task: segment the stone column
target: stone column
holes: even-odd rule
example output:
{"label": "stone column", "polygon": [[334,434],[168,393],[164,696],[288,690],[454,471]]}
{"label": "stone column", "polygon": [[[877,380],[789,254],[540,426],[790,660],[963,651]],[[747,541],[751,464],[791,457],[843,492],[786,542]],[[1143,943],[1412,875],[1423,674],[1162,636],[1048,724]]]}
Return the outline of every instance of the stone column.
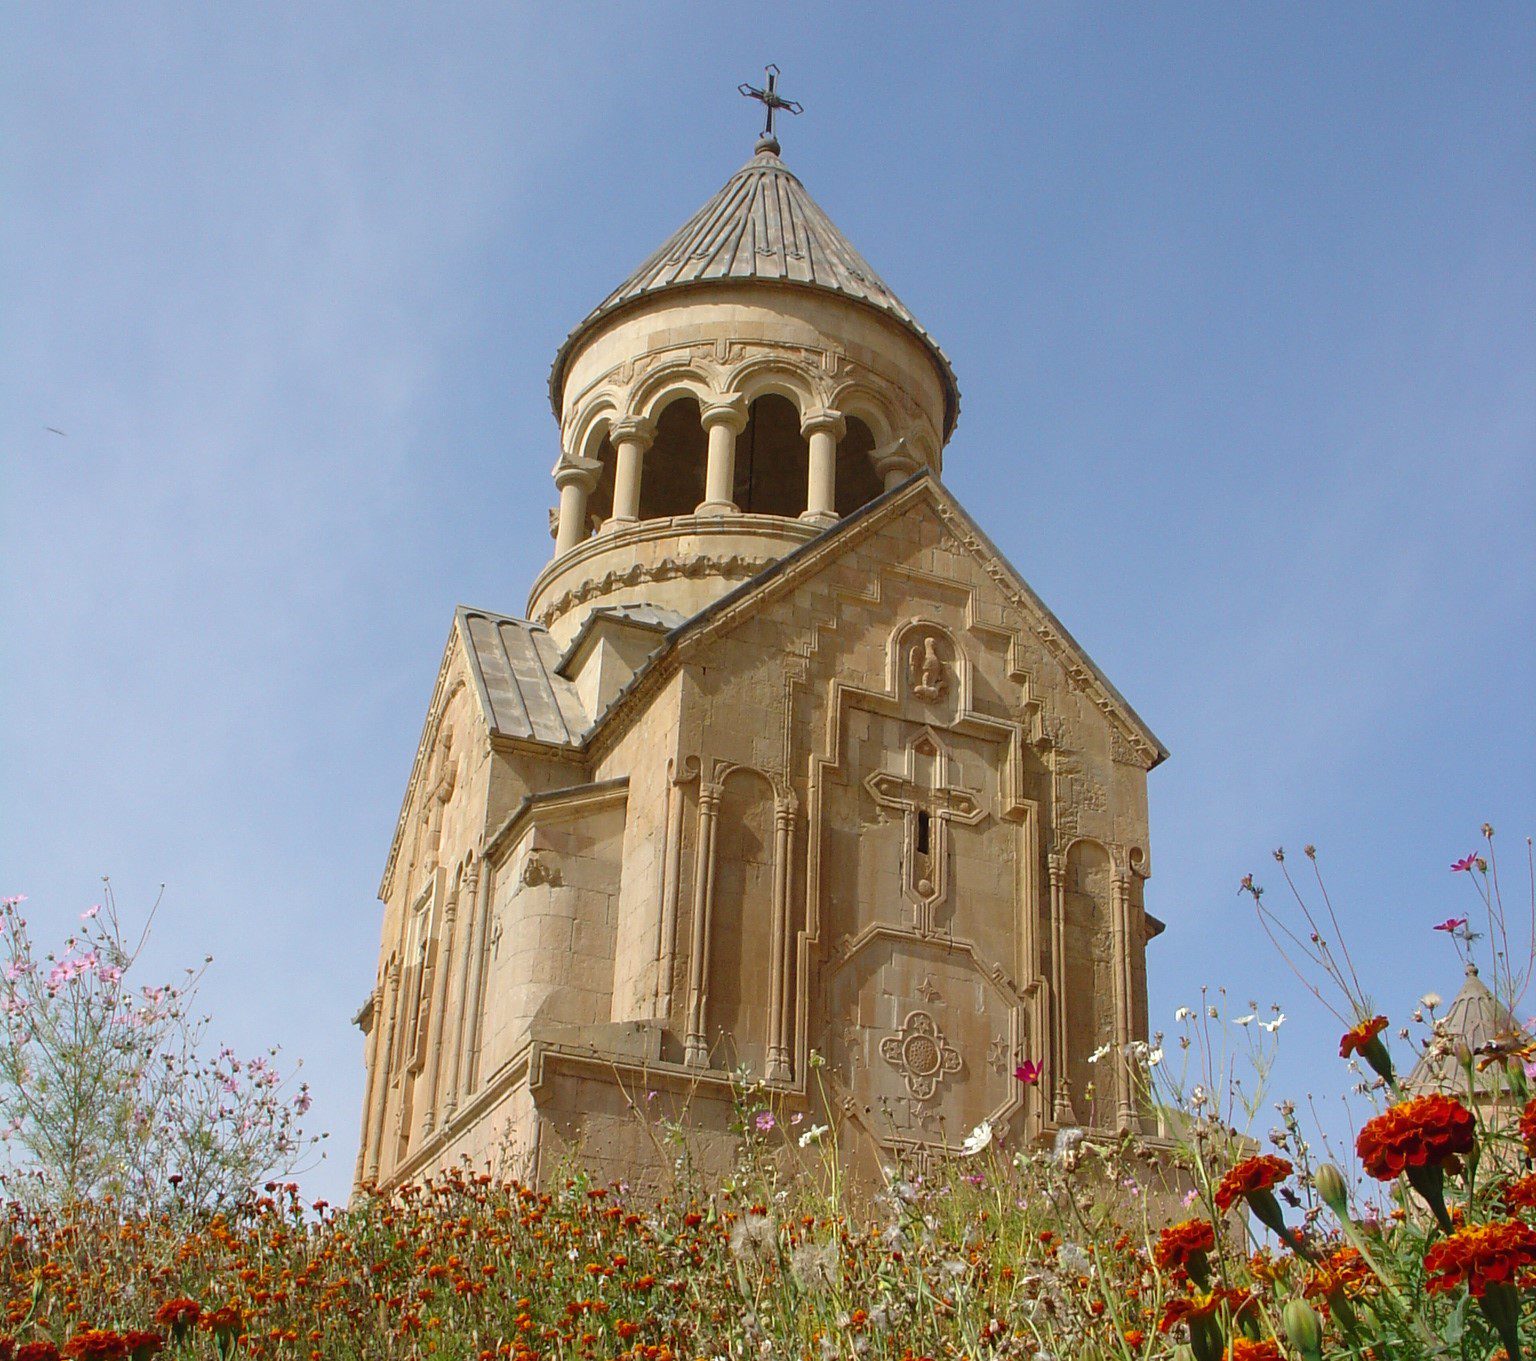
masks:
{"label": "stone column", "polygon": [[369,1026],[366,1035],[365,1066],[365,1088],[362,1126],[354,1170],[354,1183],[360,1183],[364,1177],[374,1095],[378,1080],[378,1058],[382,1020],[383,987],[381,981],[371,992],[365,1009],[369,1017]]}
{"label": "stone column", "polygon": [[710,921],[712,914],[713,874],[717,816],[723,793],[721,785],[700,783],[697,827],[688,1014],[684,1061],[689,1067],[708,1067],[709,1048],[705,1031],[707,1004],[707,974],[710,945]]}
{"label": "stone column", "polygon": [[555,551],[556,557],[567,552],[587,538],[587,501],[596,484],[601,465],[594,460],[570,460],[558,465],[553,476],[560,495],[557,536]]}
{"label": "stone column", "polygon": [[837,444],[845,432],[846,424],[841,413],[829,409],[807,414],[802,423],[801,432],[809,441],[809,468],[806,509],[800,518],[828,526],[836,521],[836,470]]}
{"label": "stone column", "polygon": [[919,461],[909,449],[906,437],[901,437],[892,443],[870,453],[871,461],[878,476],[882,478],[884,490],[889,491],[916,472],[921,465]]}
{"label": "stone column", "polygon": [[480,916],[478,892],[480,865],[476,860],[466,868],[461,887],[461,891],[466,905],[463,947],[457,950],[457,979],[449,1002],[456,1016],[449,1043],[449,1072],[445,1094],[442,1103],[442,1124],[447,1126],[457,1108],[463,1064],[469,981],[469,965],[476,943]]}
{"label": "stone column", "polygon": [[376,1082],[370,1121],[371,1131],[367,1169],[368,1180],[376,1182],[380,1174],[380,1162],[387,1110],[389,1067],[397,1018],[401,971],[398,957],[389,967],[386,985],[388,1000],[388,1018],[381,1040],[378,1077]]}
{"label": "stone column", "polygon": [[638,520],[639,513],[643,456],[654,440],[655,428],[653,422],[637,417],[625,417],[613,425],[609,436],[616,449],[616,471],[612,513],[608,525],[620,525]]}
{"label": "stone column", "polygon": [[704,501],[697,508],[697,514],[737,514],[740,510],[733,500],[736,439],[747,423],[748,415],[744,399],[738,396],[710,404],[701,411],[701,422],[708,436],[708,447]]}
{"label": "stone column", "polygon": [[1114,891],[1115,913],[1115,1038],[1120,1050],[1120,1129],[1131,1129],[1137,1117],[1137,1098],[1129,1049],[1133,1037],[1130,1033],[1130,880],[1120,874],[1115,874]]}
{"label": "stone column", "polygon": [[677,913],[679,904],[682,837],[682,792],[673,778],[672,761],[668,761],[667,804],[663,853],[663,876],[656,958],[656,975],[652,1013],[655,1018],[664,1019],[670,1014],[672,985],[677,933]]}
{"label": "stone column", "polygon": [[772,875],[772,952],[770,963],[769,1033],[767,1051],[767,1078],[772,1081],[789,1081],[791,1077],[787,1039],[786,1017],[788,1002],[786,994],[790,970],[789,963],[793,934],[789,929],[789,864],[794,811],[793,802],[776,802],[774,855]]}
{"label": "stone column", "polygon": [[446,1022],[448,976],[452,965],[459,892],[454,891],[445,902],[433,971],[433,987],[429,1000],[427,1062],[424,1086],[426,1105],[422,1126],[423,1137],[429,1136],[435,1128],[443,1035]]}
{"label": "stone column", "polygon": [[483,991],[488,943],[491,932],[492,895],[494,890],[493,875],[490,865],[483,865],[478,885],[479,897],[475,915],[477,920],[475,948],[468,965],[470,973],[465,1038],[461,1043],[464,1078],[460,1093],[465,1099],[475,1091],[479,1076],[478,1060],[483,1018]]}
{"label": "stone column", "polygon": [[1072,1105],[1068,1069],[1070,1054],[1066,1015],[1065,912],[1065,864],[1062,856],[1053,852],[1049,856],[1051,954],[1052,962],[1050,983],[1052,1040],[1050,1048],[1054,1056],[1054,1073],[1051,1080],[1052,1094],[1052,1118],[1059,1125],[1075,1124],[1076,1120]]}

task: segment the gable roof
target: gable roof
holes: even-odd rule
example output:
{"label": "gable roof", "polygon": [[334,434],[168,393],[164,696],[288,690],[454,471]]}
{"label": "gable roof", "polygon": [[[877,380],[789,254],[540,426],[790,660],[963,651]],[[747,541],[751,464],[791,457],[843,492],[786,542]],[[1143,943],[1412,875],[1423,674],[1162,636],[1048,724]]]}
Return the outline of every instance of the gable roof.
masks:
{"label": "gable roof", "polygon": [[559,673],[560,651],[544,625],[460,606],[456,612],[455,627],[463,641],[484,714],[492,735],[571,749],[579,745],[592,723],[580,703],[575,685]]}
{"label": "gable roof", "polygon": [[550,376],[551,404],[559,419],[564,369],[581,336],[601,320],[635,301],[672,289],[709,283],[749,281],[807,287],[835,294],[881,311],[914,334],[926,346],[941,377],[946,393],[945,438],[951,433],[959,414],[959,388],[952,366],[943,350],[810,195],[773,149],[762,149],[711,198],[571,331],[557,354]]}
{"label": "gable roof", "polygon": [[922,469],[715,601],[674,629],[599,717],[586,742],[596,741],[632,697],[656,682],[696,641],[711,636],[758,609],[767,598],[789,591],[827,562],[921,502],[926,501],[959,542],[983,563],[992,579],[1034,623],[1036,637],[1066,671],[1070,678],[1123,733],[1149,770],[1168,758],[1168,750],[1018,572],[930,470]]}
{"label": "gable roof", "polygon": [[572,682],[557,674],[559,651],[542,624],[460,606],[456,610],[404,795],[379,891],[380,898],[388,897],[408,815],[425,772],[442,714],[457,687],[450,688],[456,642],[462,645],[481,716],[491,736],[541,745],[563,753],[576,753],[592,727]]}

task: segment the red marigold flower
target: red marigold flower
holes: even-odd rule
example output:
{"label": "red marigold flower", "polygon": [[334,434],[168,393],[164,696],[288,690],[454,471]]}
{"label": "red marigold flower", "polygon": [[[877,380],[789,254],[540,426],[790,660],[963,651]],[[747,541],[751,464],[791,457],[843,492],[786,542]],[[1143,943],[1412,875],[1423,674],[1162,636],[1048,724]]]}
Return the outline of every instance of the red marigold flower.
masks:
{"label": "red marigold flower", "polygon": [[1339,1057],[1346,1058],[1355,1053],[1365,1056],[1366,1049],[1390,1023],[1385,1016],[1378,1015],[1368,1020],[1363,1021],[1344,1033],[1340,1040]]}
{"label": "red marigold flower", "polygon": [[1507,1214],[1522,1209],[1536,1209],[1536,1173],[1532,1173],[1505,1183],[1498,1191],[1496,1198]]}
{"label": "red marigold flower", "polygon": [[154,1315],[154,1321],[164,1327],[173,1328],[185,1328],[196,1324],[202,1316],[202,1308],[196,1301],[185,1297],[179,1297],[163,1303]]}
{"label": "red marigold flower", "polygon": [[1368,1174],[1386,1182],[1411,1169],[1443,1168],[1454,1159],[1471,1151],[1475,1140],[1475,1118],[1459,1100],[1438,1092],[1399,1102],[1366,1123],[1357,1136],[1357,1152]]}
{"label": "red marigold flower", "polygon": [[1465,1283],[1474,1297],[1482,1298],[1491,1285],[1513,1284],[1526,1269],[1536,1263],[1536,1230],[1520,1221],[1511,1220],[1462,1227],[1433,1245],[1425,1255],[1426,1289],[1431,1292],[1448,1292]]}
{"label": "red marigold flower", "polygon": [[1526,1105],[1519,1120],[1519,1133],[1527,1154],[1536,1158],[1536,1098],[1532,1098]]}
{"label": "red marigold flower", "polygon": [[1228,1361],[1286,1361],[1285,1357],[1276,1342],[1271,1339],[1255,1340],[1239,1336],[1233,1338],[1226,1354]]}
{"label": "red marigold flower", "polygon": [[39,1340],[23,1344],[17,1349],[15,1361],[60,1361],[60,1352],[53,1342],[46,1340]]}
{"label": "red marigold flower", "polygon": [[1161,1230],[1152,1254],[1156,1266],[1164,1270],[1179,1268],[1187,1269],[1197,1256],[1201,1258],[1215,1247],[1215,1233],[1212,1225],[1204,1219],[1190,1219]]}
{"label": "red marigold flower", "polygon": [[1215,1195],[1216,1206],[1225,1214],[1238,1200],[1263,1191],[1271,1191],[1273,1187],[1291,1175],[1293,1168],[1289,1161],[1276,1155],[1258,1155],[1239,1162],[1222,1178]]}
{"label": "red marigold flower", "polygon": [[87,1329],[76,1334],[68,1341],[63,1349],[63,1356],[81,1361],[126,1361],[128,1354],[127,1342],[123,1335],[113,1330]]}

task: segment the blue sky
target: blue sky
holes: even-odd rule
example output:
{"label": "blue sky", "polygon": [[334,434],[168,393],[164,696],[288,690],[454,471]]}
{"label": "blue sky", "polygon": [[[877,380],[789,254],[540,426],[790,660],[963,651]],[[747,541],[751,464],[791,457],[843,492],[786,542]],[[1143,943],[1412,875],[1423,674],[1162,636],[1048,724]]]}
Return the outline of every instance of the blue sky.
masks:
{"label": "blue sky", "polygon": [[1334,1023],[1283,974],[1235,891],[1246,870],[1272,880],[1271,847],[1316,841],[1376,1000],[1399,1017],[1425,988],[1454,992],[1460,968],[1430,924],[1467,903],[1447,867],[1493,821],[1512,867],[1536,821],[1536,77],[1536,11],[1527,6],[735,5],[155,6],[10,6],[2,23],[4,352],[0,386],[4,791],[0,798],[0,889],[27,893],[38,932],[71,923],[109,873],[130,916],[166,885],[151,968],[216,957],[204,993],[221,1036],[303,1057],[333,1154],[306,1187],[335,1198],[350,1178],[362,1079],[359,1035],[348,1026],[376,967],[378,879],[454,604],[518,612],[550,545],[544,525],[557,433],[544,396],[548,364],[566,331],[750,154],[758,112],[734,91],[772,59],[807,112],[784,128],[785,159],[952,356],[965,398],[944,478],[1173,751],[1152,778],[1153,910],[1171,929],[1151,949],[1153,1025],[1207,983],[1288,1011],[1278,1080],[1293,1093],[1342,1089]]}

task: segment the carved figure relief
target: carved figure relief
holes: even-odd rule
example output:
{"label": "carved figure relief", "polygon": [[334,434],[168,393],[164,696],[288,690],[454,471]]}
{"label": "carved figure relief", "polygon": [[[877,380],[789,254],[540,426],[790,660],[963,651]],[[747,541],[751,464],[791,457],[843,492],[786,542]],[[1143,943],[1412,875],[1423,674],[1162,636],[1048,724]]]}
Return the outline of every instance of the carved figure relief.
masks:
{"label": "carved figure relief", "polygon": [[949,686],[949,674],[947,666],[940,656],[936,637],[931,634],[911,646],[908,656],[909,681],[913,695],[920,699],[931,702],[944,698]]}
{"label": "carved figure relief", "polygon": [[908,1014],[899,1032],[880,1041],[881,1056],[901,1075],[910,1096],[921,1103],[931,1099],[939,1082],[946,1076],[960,1070],[962,1061],[959,1053],[942,1034],[932,1016],[923,1010],[914,1010]]}

